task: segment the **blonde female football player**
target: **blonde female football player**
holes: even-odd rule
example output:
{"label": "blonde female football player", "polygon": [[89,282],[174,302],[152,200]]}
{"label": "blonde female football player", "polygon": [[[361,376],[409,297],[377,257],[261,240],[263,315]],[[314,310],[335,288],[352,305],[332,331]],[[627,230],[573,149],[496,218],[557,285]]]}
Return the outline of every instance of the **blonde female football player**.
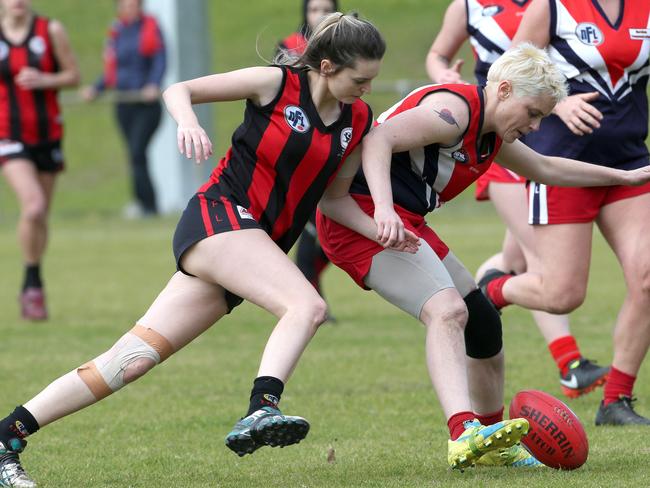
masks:
{"label": "blonde female football player", "polygon": [[[485,85],[488,68],[509,47],[523,16],[531,1],[494,0],[484,5],[476,1],[454,0],[447,9],[441,29],[433,42],[426,60],[427,73],[437,83],[461,82],[459,70],[462,61],[450,62],[466,40],[470,42],[476,58],[474,73],[479,85]],[[476,180],[476,199],[480,201],[491,201],[505,226],[506,230],[501,252],[486,261],[476,273],[479,284],[487,271],[524,273],[527,267],[527,258],[531,259],[535,248],[534,231],[527,223],[528,199],[526,189],[526,179],[499,164],[498,160]],[[562,392],[569,397],[574,398],[589,392],[604,383],[609,369],[598,365],[583,357],[575,337],[570,330],[568,316],[533,310],[532,315],[547,344],[548,349],[557,367]]]}
{"label": "blonde female football player", "polygon": [[[362,153],[363,165],[384,167],[386,171],[356,174],[350,188],[350,195],[341,192],[338,199],[321,201],[322,214],[318,218],[318,230],[322,245],[332,262],[347,272],[361,287],[373,290],[388,301],[422,322],[426,329],[426,360],[431,380],[448,422],[449,431],[448,462],[452,468],[461,468],[475,462],[490,465],[539,465],[527,452],[506,442],[499,446],[507,449],[485,451],[485,444],[469,446],[467,440],[481,435],[492,441],[492,432],[503,417],[503,389],[504,371],[501,323],[497,312],[478,289],[471,275],[426,222],[424,216],[456,196],[486,171],[497,155],[503,166],[529,178],[559,185],[642,185],[650,181],[650,167],[624,171],[565,158],[543,156],[516,139],[538,129],[542,120],[566,94],[565,78],[544,52],[528,43],[509,50],[491,65],[485,87],[465,84],[429,85],[415,90],[380,116],[377,125],[365,139]],[[388,203],[394,205],[406,228],[420,237],[421,246],[416,253],[396,253],[375,243],[373,216],[381,219]],[[355,200],[367,218],[344,223],[332,206],[341,205],[348,199]]]}

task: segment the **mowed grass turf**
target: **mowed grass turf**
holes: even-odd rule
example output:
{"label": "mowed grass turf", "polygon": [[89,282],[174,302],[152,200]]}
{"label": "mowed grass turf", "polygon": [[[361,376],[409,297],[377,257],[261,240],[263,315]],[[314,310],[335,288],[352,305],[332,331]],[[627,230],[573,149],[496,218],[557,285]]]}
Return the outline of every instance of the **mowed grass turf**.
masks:
{"label": "mowed grass turf", "polygon": [[[267,337],[274,322],[270,315],[247,304],[142,379],[101,403],[54,424],[34,436],[22,458],[28,471],[45,487],[391,487],[650,486],[646,460],[649,453],[646,430],[627,428],[597,428],[592,425],[601,391],[567,403],[584,422],[592,450],[587,464],[577,471],[480,469],[449,473],[446,462],[447,429],[424,365],[423,329],[416,321],[357,286],[339,270],[329,269],[323,285],[339,324],[323,326],[305,353],[281,400],[284,410],[309,418],[313,427],[305,442],[282,450],[266,448],[240,459],[223,445],[224,437],[246,408],[250,388]],[[61,179],[53,211],[51,243],[44,266],[51,306],[51,320],[39,325],[18,321],[16,296],[22,270],[15,238],[16,205],[5,184],[0,185],[0,323],[3,329],[0,344],[0,417],[34,395],[52,380],[103,352],[142,315],[174,270],[170,241],[177,217],[130,223],[116,217],[128,197],[124,154],[115,131],[110,106],[67,106],[67,171]],[[215,42],[215,71],[261,63],[255,52],[255,36],[262,30],[260,44],[269,53],[273,41],[297,25],[298,2],[263,0],[251,4],[219,2],[211,6],[210,16]],[[381,79],[424,79],[423,58],[441,19],[444,2],[367,0],[343,3],[343,9],[355,7],[378,24],[387,37],[389,48]],[[611,360],[611,329],[624,294],[621,272],[602,239],[596,234],[589,294],[585,305],[572,315],[572,328],[586,356],[605,364]],[[557,374],[541,336],[526,311],[513,308],[503,313],[507,365],[506,402],[520,389],[536,388],[560,396]],[[468,193],[432,216],[429,222],[472,271],[499,247],[503,231],[489,204],[476,204]],[[101,64],[96,54],[111,12],[112,2],[59,1],[34,3],[66,23],[87,80],[91,80]],[[217,107],[217,155],[223,153],[233,127],[241,120],[241,103]],[[638,411],[650,415],[649,365],[644,364],[637,383]],[[377,114],[393,103],[398,95],[378,93],[369,98]],[[326,461],[329,451],[334,450],[335,462]]]}
{"label": "mowed grass turf", "polygon": [[[241,460],[224,446],[222,439],[246,408],[250,385],[273,320],[267,313],[245,304],[181,352],[137,382],[99,404],[51,425],[33,437],[22,458],[26,466],[44,487],[161,486],[308,486],[513,486],[643,486],[648,484],[646,431],[629,428],[594,428],[593,421],[600,392],[568,403],[584,422],[592,450],[586,466],[573,472],[485,469],[469,470],[462,474],[446,470],[446,425],[424,367],[423,327],[396,309],[357,287],[341,272],[332,268],[325,276],[325,287],[339,324],[323,326],[307,350],[281,401],[286,412],[305,416],[312,422],[312,431],[303,443],[282,450],[265,448]],[[26,324],[16,319],[15,278],[19,272],[11,228],[3,224],[0,254],[5,272],[0,286],[2,390],[0,411],[6,412],[32,396],[50,381],[105,350],[140,317],[172,271],[169,240],[174,224],[173,218],[134,224],[112,219],[83,219],[57,220],[46,268],[52,311],[52,320],[43,324]],[[620,275],[601,241],[597,239],[589,300],[573,317],[573,329],[587,355],[605,363],[611,358],[610,329],[623,293]],[[537,388],[559,396],[556,372],[542,339],[526,313],[515,309],[503,313],[507,362],[506,401],[519,389]],[[499,242],[500,228],[484,206],[465,201],[445,209],[431,221],[461,258],[471,267]],[[650,413],[647,363],[641,372],[637,390],[640,412]],[[335,450],[336,463],[327,463],[328,449]]]}

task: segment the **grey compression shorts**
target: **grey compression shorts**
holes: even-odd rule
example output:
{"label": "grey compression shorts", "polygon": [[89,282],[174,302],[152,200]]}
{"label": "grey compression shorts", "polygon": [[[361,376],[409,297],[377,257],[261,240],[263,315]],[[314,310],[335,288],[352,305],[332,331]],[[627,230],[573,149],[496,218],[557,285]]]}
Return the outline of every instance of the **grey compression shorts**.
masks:
{"label": "grey compression shorts", "polygon": [[377,254],[373,258],[370,270],[364,281],[367,286],[391,303],[418,319],[425,303],[438,292],[447,288],[456,288],[463,299],[476,288],[475,281],[469,272],[451,251],[442,261],[422,238],[420,249],[414,254],[386,249]]}

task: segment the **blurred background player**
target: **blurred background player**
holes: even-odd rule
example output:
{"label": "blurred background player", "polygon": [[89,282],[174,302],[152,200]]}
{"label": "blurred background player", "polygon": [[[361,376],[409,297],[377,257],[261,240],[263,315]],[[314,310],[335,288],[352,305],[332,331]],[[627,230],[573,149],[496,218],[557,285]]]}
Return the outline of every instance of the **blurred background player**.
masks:
{"label": "blurred background player", "polygon": [[[585,298],[591,254],[593,223],[595,222],[620,263],[628,291],[618,315],[614,331],[614,353],[611,371],[604,389],[604,396],[596,417],[596,425],[642,424],[650,426],[650,419],[637,414],[633,408],[633,386],[650,342],[650,184],[638,187],[562,188],[532,182],[530,189],[529,221],[534,227],[536,250],[534,260],[528,261],[528,272],[521,275],[491,273],[484,289],[498,308],[513,303],[528,308],[566,314],[579,306]],[[526,12],[513,42],[531,41],[540,46],[548,46],[551,57],[569,80],[571,96],[557,106],[553,115],[543,122],[539,132],[528,137],[525,142],[541,153],[583,159],[596,165],[632,170],[650,163],[645,141],[648,129],[648,112],[647,87],[650,51],[650,3],[612,0],[534,0]]]}
{"label": "blurred background player", "polygon": [[[179,222],[174,237],[174,252],[178,269],[143,317],[109,350],[51,383],[32,399],[0,421],[0,472],[6,485],[28,488],[36,485],[20,465],[19,454],[27,442],[23,439],[46,425],[101,400],[136,379],[192,341],[246,299],[277,316],[278,321],[269,338],[252,388],[248,412],[226,437],[226,445],[242,457],[264,446],[285,446],[299,442],[308,434],[309,424],[301,417],[283,415],[277,407],[285,385],[307,344],[326,317],[326,304],[286,254],[293,245],[336,172],[355,173],[359,163],[358,157],[351,157],[372,125],[372,110],[360,97],[369,92],[372,80],[377,76],[385,49],[385,42],[372,23],[336,12],[323,20],[313,34],[303,56],[287,65],[247,68],[177,83],[166,89],[164,97],[169,112],[178,124],[177,139],[179,152],[199,162],[212,155],[212,143],[198,121],[191,104],[239,100],[246,100],[245,120],[232,136],[232,145],[206,182],[191,199]],[[393,210],[382,220],[393,243],[403,238],[403,225]]]}
{"label": "blurred background player", "polygon": [[132,189],[134,201],[124,208],[124,217],[134,218],[157,215],[155,190],[151,180],[147,156],[147,148],[161,120],[160,89],[166,66],[166,56],[163,35],[155,18],[149,15],[145,15],[142,9],[142,0],[117,0],[117,18],[110,28],[104,51],[104,71],[94,85],[86,87],[82,90],[82,97],[87,101],[92,101],[106,89],[114,89],[124,97],[118,99],[115,108],[116,118],[127,148],[130,166]]}
{"label": "blurred background player", "polygon": [[76,86],[80,79],[76,60],[63,25],[58,21],[41,16],[32,10],[31,0],[0,0],[0,164],[4,177],[16,195],[20,206],[18,226],[18,238],[25,266],[25,274],[19,299],[23,318],[29,320],[44,320],[48,317],[41,266],[48,240],[48,216],[58,173],[65,167],[62,149],[63,125],[57,95],[59,88]]}
{"label": "blurred background player", "polygon": [[[297,244],[296,263],[299,268],[316,289],[320,295],[324,297],[321,285],[321,274],[329,263],[329,260],[323,251],[318,241],[315,225],[315,213],[310,218],[301,234]],[[310,34],[324,16],[338,11],[338,0],[303,0],[302,5],[302,24],[298,30],[287,37],[279,43],[278,49],[286,52],[291,55],[300,56],[304,51]],[[328,321],[333,322],[337,321],[331,314],[328,305]]]}
{"label": "blurred background player", "polygon": [[[459,59],[450,66],[451,61],[465,41],[469,39],[476,57],[475,74],[478,84],[485,85],[488,68],[511,44],[511,40],[530,1],[497,0],[488,2],[473,0],[454,0],[447,9],[441,29],[435,39],[427,56],[426,65],[427,73],[435,83],[455,83],[462,82],[460,71],[463,61]],[[502,251],[482,265],[477,274],[479,282],[487,269],[495,268],[505,272],[521,273],[526,271],[527,258],[534,252],[534,237],[532,228],[527,223],[527,196],[524,178],[494,162],[477,181],[476,194],[477,200],[491,200],[499,216],[506,225],[506,230]],[[568,316],[532,311],[533,317],[559,370],[561,387],[564,394],[574,398],[591,391],[605,382],[609,368],[601,367],[582,357],[577,343],[569,328]]]}

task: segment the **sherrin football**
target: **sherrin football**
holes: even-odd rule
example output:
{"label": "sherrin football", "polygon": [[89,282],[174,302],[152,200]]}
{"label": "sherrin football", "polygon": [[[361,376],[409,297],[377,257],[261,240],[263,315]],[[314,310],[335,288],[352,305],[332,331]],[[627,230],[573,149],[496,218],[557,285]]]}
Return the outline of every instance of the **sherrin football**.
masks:
{"label": "sherrin football", "polygon": [[588,456],[588,440],[581,422],[568,406],[558,399],[542,391],[536,390],[525,390],[517,393],[511,401],[509,411],[510,418],[525,418],[529,421],[530,431],[521,441],[539,461],[552,468],[568,470],[576,469],[584,464]]}

